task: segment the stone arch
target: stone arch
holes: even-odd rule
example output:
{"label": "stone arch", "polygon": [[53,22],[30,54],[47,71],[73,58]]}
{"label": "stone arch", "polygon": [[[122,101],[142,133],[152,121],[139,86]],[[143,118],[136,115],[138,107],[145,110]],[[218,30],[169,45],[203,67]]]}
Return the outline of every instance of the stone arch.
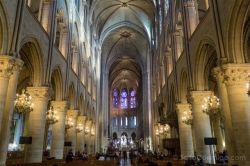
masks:
{"label": "stone arch", "polygon": [[214,55],[215,55],[217,59],[217,55],[215,49],[215,45],[212,41],[208,39],[205,39],[201,41],[197,50],[196,57],[195,56],[194,78],[195,80],[193,81],[197,84],[194,85],[196,90],[202,90],[200,91],[207,89],[207,84],[206,80],[208,76],[209,75],[205,76],[204,74],[206,66],[209,61],[211,61]]}
{"label": "stone arch", "polygon": [[8,52],[10,44],[10,31],[8,17],[6,13],[4,4],[3,4],[1,0],[0,3],[0,51],[1,55],[5,55],[9,53]]}
{"label": "stone arch", "polygon": [[70,109],[73,110],[75,109],[75,90],[73,82],[69,87],[68,96],[70,105]]}
{"label": "stone arch", "polygon": [[55,100],[59,101],[62,100],[63,96],[63,80],[61,71],[60,66],[55,66],[53,70],[51,71],[53,71],[51,77],[51,81],[55,96],[54,95],[55,99]]}
{"label": "stone arch", "polygon": [[233,5],[230,14],[229,19],[230,21],[228,22],[227,33],[228,40],[226,48],[226,53],[228,60],[229,63],[245,63],[245,59],[243,54],[243,50],[242,48],[244,40],[244,34],[243,36],[244,31],[244,27],[246,16],[250,9],[250,1],[248,0],[238,0],[237,3],[233,3],[236,5]]}
{"label": "stone arch", "polygon": [[24,62],[28,64],[30,72],[31,72],[30,84],[34,86],[34,87],[38,87],[43,85],[44,75],[44,58],[45,56],[43,55],[39,40],[34,36],[27,36],[27,37],[23,39],[20,45],[21,45],[21,49],[19,51],[21,58]]}
{"label": "stone arch", "polygon": [[245,61],[246,63],[250,63],[250,8],[247,15],[248,15],[248,18],[244,21],[245,23],[243,33],[243,37],[246,37],[243,40],[244,44],[243,42],[243,50]]}
{"label": "stone arch", "polygon": [[183,68],[181,72],[180,81],[180,99],[181,103],[187,103],[188,87],[188,76],[186,71],[187,70]]}

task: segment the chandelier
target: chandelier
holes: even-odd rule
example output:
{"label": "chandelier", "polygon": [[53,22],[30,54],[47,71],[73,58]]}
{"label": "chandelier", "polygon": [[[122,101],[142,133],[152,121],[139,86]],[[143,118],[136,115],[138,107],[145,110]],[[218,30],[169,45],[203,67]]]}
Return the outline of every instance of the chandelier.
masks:
{"label": "chandelier", "polygon": [[250,95],[250,86],[248,82],[246,85],[246,87],[248,90],[247,94]]}
{"label": "chandelier", "polygon": [[157,130],[156,128],[156,134],[155,132],[156,136],[157,136],[161,135],[165,133],[165,134],[170,133],[170,126],[168,124],[164,125],[160,125],[159,123]]}
{"label": "chandelier", "polygon": [[203,113],[207,113],[206,114],[216,118],[217,117],[222,117],[220,109],[220,105],[219,98],[218,99],[215,95],[214,97],[212,93],[211,96],[204,98],[205,103],[206,104],[202,105],[203,111]]}
{"label": "chandelier", "polygon": [[33,109],[34,104],[31,101],[31,96],[29,96],[25,93],[25,89],[22,89],[22,93],[21,95],[17,94],[16,94],[14,106],[14,113],[18,113],[19,115],[27,113],[29,113],[34,110]]}
{"label": "chandelier", "polygon": [[47,110],[46,117],[46,122],[48,125],[53,124],[58,122],[59,117],[57,116],[56,115],[57,111],[53,109],[53,107],[52,105],[48,111]]}
{"label": "chandelier", "polygon": [[80,133],[83,129],[83,128],[82,124],[78,124],[80,125],[77,125],[76,129],[77,133]]}
{"label": "chandelier", "polygon": [[90,131],[89,126],[86,126],[85,129],[85,134],[88,134]]}
{"label": "chandelier", "polygon": [[73,127],[74,123],[72,122],[72,118],[68,118],[66,114],[65,127],[67,129],[68,129],[72,127]]}
{"label": "chandelier", "polygon": [[183,112],[184,116],[182,118],[182,122],[186,124],[187,125],[192,125],[193,124],[193,120],[192,111],[188,110],[190,111],[185,111]]}
{"label": "chandelier", "polygon": [[155,135],[156,133],[156,136],[159,136],[159,131],[157,127],[156,131]]}
{"label": "chandelier", "polygon": [[94,136],[95,134],[94,129],[91,129],[91,136]]}

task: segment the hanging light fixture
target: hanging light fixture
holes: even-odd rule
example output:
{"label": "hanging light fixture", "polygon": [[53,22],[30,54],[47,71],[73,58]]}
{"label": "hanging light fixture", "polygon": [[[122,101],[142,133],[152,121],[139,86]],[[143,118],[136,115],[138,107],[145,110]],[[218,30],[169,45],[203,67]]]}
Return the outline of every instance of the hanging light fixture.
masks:
{"label": "hanging light fixture", "polygon": [[167,124],[166,123],[164,127],[163,125],[163,129],[165,133],[170,133],[170,126]]}
{"label": "hanging light fixture", "polygon": [[205,103],[204,104],[203,106],[202,104],[203,112],[203,113],[207,113],[206,114],[211,116],[214,117],[222,117],[220,109],[220,104],[219,97],[218,99],[215,95],[214,97],[212,93],[211,96],[204,98]]}
{"label": "hanging light fixture", "polygon": [[91,129],[91,136],[94,136],[95,134],[94,129]]}
{"label": "hanging light fixture", "polygon": [[72,118],[69,117],[69,119],[67,115],[66,114],[65,127],[67,129],[68,129],[72,127],[73,127],[74,123],[72,122]]}
{"label": "hanging light fixture", "polygon": [[76,128],[77,133],[80,133],[83,129],[83,127],[81,123],[79,123]]}
{"label": "hanging light fixture", "polygon": [[182,122],[186,124],[187,125],[192,125],[193,123],[193,118],[192,111],[188,110],[190,111],[185,111],[183,112],[184,116],[182,118]]}
{"label": "hanging light fixture", "polygon": [[22,93],[21,95],[17,94],[16,94],[14,106],[14,113],[16,113],[20,115],[22,114],[29,113],[32,111],[33,111],[33,107],[34,105],[31,101],[31,96],[26,94],[25,91],[25,89],[22,89]]}
{"label": "hanging light fixture", "polygon": [[59,117],[57,116],[56,115],[57,111],[53,109],[53,106],[51,106],[49,110],[48,110],[46,114],[47,114],[46,117],[46,122],[48,125],[53,124],[58,122]]}
{"label": "hanging light fixture", "polygon": [[156,136],[159,136],[159,131],[157,127],[156,131],[155,135],[156,133]]}
{"label": "hanging light fixture", "polygon": [[85,130],[85,134],[88,134],[90,131],[89,126],[86,125]]}

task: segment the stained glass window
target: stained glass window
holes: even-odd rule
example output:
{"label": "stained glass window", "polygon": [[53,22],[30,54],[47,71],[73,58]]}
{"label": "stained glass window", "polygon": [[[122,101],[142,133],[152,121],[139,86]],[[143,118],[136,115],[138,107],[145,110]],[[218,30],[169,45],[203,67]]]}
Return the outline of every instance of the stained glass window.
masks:
{"label": "stained glass window", "polygon": [[136,116],[132,116],[134,117],[131,117],[131,128],[132,128],[136,127],[137,123],[136,120]]}
{"label": "stained glass window", "polygon": [[126,90],[122,90],[121,95],[120,104],[121,102],[121,109],[127,109],[128,107],[128,102],[127,95],[128,97]]}
{"label": "stained glass window", "polygon": [[123,127],[127,127],[128,125],[128,121],[127,117],[122,117],[121,120],[121,126]]}
{"label": "stained glass window", "polygon": [[119,101],[118,98],[118,91],[116,90],[114,90],[113,95],[113,104],[114,108],[118,108]]}
{"label": "stained glass window", "polygon": [[136,101],[135,92],[133,89],[130,94],[130,108],[136,108]]}
{"label": "stained glass window", "polygon": [[169,8],[169,0],[165,0],[165,12],[167,15]]}

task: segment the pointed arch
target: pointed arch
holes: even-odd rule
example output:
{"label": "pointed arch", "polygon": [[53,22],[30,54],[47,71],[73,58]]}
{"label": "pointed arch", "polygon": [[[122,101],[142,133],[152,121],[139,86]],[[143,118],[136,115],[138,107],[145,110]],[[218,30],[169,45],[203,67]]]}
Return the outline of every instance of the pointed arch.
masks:
{"label": "pointed arch", "polygon": [[10,45],[10,31],[8,17],[6,12],[5,9],[6,8],[2,2],[1,0],[0,2],[0,51],[1,55],[7,55],[8,53],[8,52]]}
{"label": "pointed arch", "polygon": [[52,70],[51,81],[55,96],[55,100],[59,101],[62,100],[63,96],[63,81],[64,79],[62,77],[61,69],[59,65],[55,66]]}

